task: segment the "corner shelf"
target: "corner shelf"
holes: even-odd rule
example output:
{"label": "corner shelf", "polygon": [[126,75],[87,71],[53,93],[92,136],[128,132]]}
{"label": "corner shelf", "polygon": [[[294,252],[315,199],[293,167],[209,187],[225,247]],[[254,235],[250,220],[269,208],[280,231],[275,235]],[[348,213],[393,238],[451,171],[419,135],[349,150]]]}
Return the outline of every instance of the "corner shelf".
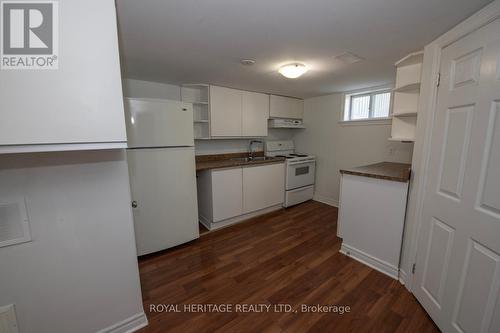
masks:
{"label": "corner shelf", "polygon": [[392,141],[393,141],[405,143],[414,143],[415,139],[413,138],[394,137],[391,137],[387,140]]}
{"label": "corner shelf", "polygon": [[394,92],[409,92],[407,93],[414,92],[419,92],[420,90],[420,82],[415,82],[417,83],[410,83],[400,87],[393,89]]}
{"label": "corner shelf", "polygon": [[181,101],[193,104],[193,122],[194,140],[201,140],[210,139],[210,98],[209,85],[205,84],[185,84],[181,86]]}
{"label": "corner shelf", "polygon": [[392,89],[394,93],[393,116],[390,141],[396,141],[409,143],[414,142],[418,111],[418,102],[420,93],[422,65],[423,63],[423,51],[412,53],[395,63],[396,69],[396,88]]}
{"label": "corner shelf", "polygon": [[395,112],[391,115],[394,117],[416,117],[417,115],[417,111],[404,111],[402,112]]}

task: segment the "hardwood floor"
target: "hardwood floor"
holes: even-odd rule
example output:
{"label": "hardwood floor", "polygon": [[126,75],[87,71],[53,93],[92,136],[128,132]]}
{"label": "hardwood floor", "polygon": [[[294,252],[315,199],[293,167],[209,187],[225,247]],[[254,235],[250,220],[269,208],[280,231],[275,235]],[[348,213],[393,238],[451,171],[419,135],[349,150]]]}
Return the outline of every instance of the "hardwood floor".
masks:
{"label": "hardwood floor", "polygon": [[[200,239],[156,255],[141,259],[139,264],[145,309],[150,325],[139,332],[389,332],[440,332],[412,295],[398,282],[362,264],[339,253],[340,239],[336,237],[337,209],[318,202],[311,201],[301,205],[271,213],[225,229],[204,234]],[[280,312],[271,307],[269,312],[257,312],[245,313],[235,307],[244,304],[289,304],[296,312]],[[185,304],[232,304],[232,312],[184,312]],[[333,312],[302,312],[302,304],[349,306],[351,312],[342,314],[330,307]],[[177,304],[179,312],[169,312],[160,305]],[[157,311],[149,311],[153,305]]]}

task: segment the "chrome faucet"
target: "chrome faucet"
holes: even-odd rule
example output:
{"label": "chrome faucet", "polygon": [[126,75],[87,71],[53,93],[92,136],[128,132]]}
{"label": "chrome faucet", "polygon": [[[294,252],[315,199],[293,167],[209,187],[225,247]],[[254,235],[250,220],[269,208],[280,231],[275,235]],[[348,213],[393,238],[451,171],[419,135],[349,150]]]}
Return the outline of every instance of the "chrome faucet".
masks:
{"label": "chrome faucet", "polygon": [[254,157],[253,158],[254,151],[253,153],[252,147],[254,143],[258,143],[262,144],[264,142],[260,140],[251,140],[249,144],[249,158],[251,161]]}

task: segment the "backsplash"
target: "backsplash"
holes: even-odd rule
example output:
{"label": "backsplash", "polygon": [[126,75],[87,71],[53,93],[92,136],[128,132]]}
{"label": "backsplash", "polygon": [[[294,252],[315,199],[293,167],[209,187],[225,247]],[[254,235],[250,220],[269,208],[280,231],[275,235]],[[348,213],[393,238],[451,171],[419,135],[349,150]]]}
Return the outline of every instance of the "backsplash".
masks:
{"label": "backsplash", "polygon": [[[202,140],[195,140],[195,155],[203,155],[225,153],[231,153],[246,152],[248,151],[249,143],[253,138],[246,138],[242,139],[224,139]],[[301,130],[293,129],[268,129],[268,136],[264,138],[257,138],[255,139],[264,141],[269,140],[291,140],[296,132]],[[254,149],[257,151],[263,151],[263,145],[254,144]]]}

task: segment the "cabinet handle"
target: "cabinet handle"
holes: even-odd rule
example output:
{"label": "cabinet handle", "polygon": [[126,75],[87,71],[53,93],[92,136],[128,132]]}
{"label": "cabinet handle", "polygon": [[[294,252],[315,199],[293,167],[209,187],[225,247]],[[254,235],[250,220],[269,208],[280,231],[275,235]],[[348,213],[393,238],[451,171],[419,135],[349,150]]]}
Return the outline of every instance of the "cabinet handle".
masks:
{"label": "cabinet handle", "polygon": [[137,201],[132,201],[131,205],[133,209],[134,208],[137,208],[138,206],[138,205]]}

